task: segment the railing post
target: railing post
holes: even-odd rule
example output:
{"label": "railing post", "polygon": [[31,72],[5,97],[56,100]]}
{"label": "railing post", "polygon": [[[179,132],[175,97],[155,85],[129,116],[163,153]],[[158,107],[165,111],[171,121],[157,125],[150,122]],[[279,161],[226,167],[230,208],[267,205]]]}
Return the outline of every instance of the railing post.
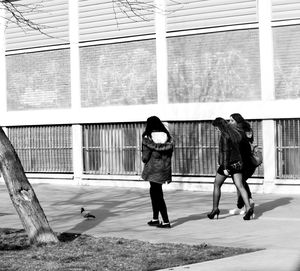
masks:
{"label": "railing post", "polygon": [[273,120],[263,120],[262,126],[263,142],[263,156],[264,162],[263,160],[264,172],[264,179],[263,190],[265,193],[269,193],[273,192],[275,187],[276,171],[276,149],[275,128],[275,124]]}
{"label": "railing post", "polygon": [[[80,72],[80,67],[79,44],[79,23],[78,0],[69,0],[69,24],[70,48],[71,82],[71,91],[72,109],[75,115],[80,114],[81,103]],[[81,179],[83,172],[83,165],[82,142],[82,132],[81,125],[77,124],[72,125],[72,135],[73,157],[73,164],[74,180],[79,183]]]}
{"label": "railing post", "polygon": [[80,183],[82,177],[83,171],[83,165],[82,142],[82,130],[81,125],[77,125],[76,123],[76,125],[72,125],[72,137],[73,157],[73,168],[74,180],[78,183]]}

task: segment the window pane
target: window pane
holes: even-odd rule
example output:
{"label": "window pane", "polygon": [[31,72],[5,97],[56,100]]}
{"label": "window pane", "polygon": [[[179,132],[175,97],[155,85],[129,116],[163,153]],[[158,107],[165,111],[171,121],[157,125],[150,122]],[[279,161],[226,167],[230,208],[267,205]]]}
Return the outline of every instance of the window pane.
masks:
{"label": "window pane", "polygon": [[71,126],[33,126],[31,127],[9,127],[7,134],[19,157],[25,172],[36,173],[70,173],[73,171],[72,166],[72,139]]}
{"label": "window pane", "polygon": [[277,178],[286,179],[300,179],[300,121],[299,119],[291,119],[287,120],[276,120],[276,150]]}

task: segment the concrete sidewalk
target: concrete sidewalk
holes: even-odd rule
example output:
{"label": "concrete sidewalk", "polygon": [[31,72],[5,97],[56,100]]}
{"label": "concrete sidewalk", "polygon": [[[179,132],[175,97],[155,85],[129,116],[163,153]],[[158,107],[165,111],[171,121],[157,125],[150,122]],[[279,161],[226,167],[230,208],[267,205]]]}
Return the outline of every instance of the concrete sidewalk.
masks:
{"label": "concrete sidewalk", "polygon": [[[161,229],[147,226],[147,221],[151,219],[151,208],[149,194],[147,189],[94,186],[88,186],[37,184],[32,185],[54,231],[61,232],[75,232],[84,233],[96,236],[111,236],[135,239],[152,242],[166,242],[196,244],[206,243],[214,245],[265,249],[257,252],[186,266],[171,268],[166,270],[205,270],[240,271],[261,270],[296,271],[300,270],[300,196],[266,194],[255,194],[254,198],[256,205],[255,212],[256,216],[254,220],[248,221],[243,221],[242,216],[228,216],[228,210],[235,207],[236,195],[232,193],[223,193],[220,204],[221,215],[218,220],[208,220],[206,214],[211,210],[212,200],[212,193],[166,190],[165,197],[173,229]],[[0,184],[0,196],[1,200],[0,217],[0,227],[23,228],[12,204],[4,184]],[[84,220],[80,215],[80,207],[84,207],[96,216],[96,220]]]}

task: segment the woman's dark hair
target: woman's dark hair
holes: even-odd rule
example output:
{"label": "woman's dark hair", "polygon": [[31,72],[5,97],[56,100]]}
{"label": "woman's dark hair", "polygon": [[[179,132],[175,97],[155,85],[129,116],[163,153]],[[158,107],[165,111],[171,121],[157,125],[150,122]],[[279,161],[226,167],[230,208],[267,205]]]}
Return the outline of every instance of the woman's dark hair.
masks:
{"label": "woman's dark hair", "polygon": [[236,122],[239,128],[241,128],[246,132],[247,132],[251,131],[251,127],[249,123],[250,122],[248,122],[241,116],[242,115],[238,113],[234,113],[229,116],[234,119]]}
{"label": "woman's dark hair", "polygon": [[213,126],[219,128],[221,134],[225,135],[225,137],[229,138],[233,141],[231,142],[237,143],[241,141],[242,137],[240,133],[231,125],[224,119],[220,117],[217,117],[212,123]]}
{"label": "woman's dark hair", "polygon": [[165,132],[167,135],[169,141],[171,137],[169,132],[161,121],[157,116],[152,116],[148,118],[146,122],[146,126],[145,130],[142,135],[143,137],[146,136],[150,137],[151,139],[151,133],[154,132]]}
{"label": "woman's dark hair", "polygon": [[232,117],[237,123],[241,123],[245,122],[245,119],[241,116],[242,115],[238,113],[234,113],[229,116]]}

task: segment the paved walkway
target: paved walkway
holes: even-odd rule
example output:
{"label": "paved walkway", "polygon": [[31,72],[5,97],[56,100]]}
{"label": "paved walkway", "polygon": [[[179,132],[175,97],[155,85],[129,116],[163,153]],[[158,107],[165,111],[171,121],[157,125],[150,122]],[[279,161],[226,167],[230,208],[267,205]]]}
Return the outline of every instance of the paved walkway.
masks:
{"label": "paved walkway", "polygon": [[[220,204],[221,214],[218,220],[207,220],[206,213],[211,210],[212,198],[212,193],[166,190],[165,196],[172,225],[172,229],[159,229],[147,226],[146,222],[151,218],[151,210],[150,201],[147,189],[122,188],[116,187],[33,184],[34,189],[41,204],[54,231],[61,232],[77,232],[89,234],[96,236],[112,236],[137,239],[152,242],[172,242],[192,244],[207,243],[213,245],[258,248],[264,248],[264,250],[248,254],[176,268],[165,269],[169,270],[234,271],[250,270],[261,271],[296,271],[300,270],[300,196],[266,194],[255,194],[254,199],[256,203],[255,211],[256,215],[255,219],[250,221],[243,221],[242,216],[229,216],[227,211],[233,207],[237,196],[233,193],[223,193]],[[0,215],[0,227],[23,228],[8,195],[6,186],[0,182],[0,196],[1,200]],[[96,216],[96,220],[83,220],[80,214],[80,207],[84,207]]]}

